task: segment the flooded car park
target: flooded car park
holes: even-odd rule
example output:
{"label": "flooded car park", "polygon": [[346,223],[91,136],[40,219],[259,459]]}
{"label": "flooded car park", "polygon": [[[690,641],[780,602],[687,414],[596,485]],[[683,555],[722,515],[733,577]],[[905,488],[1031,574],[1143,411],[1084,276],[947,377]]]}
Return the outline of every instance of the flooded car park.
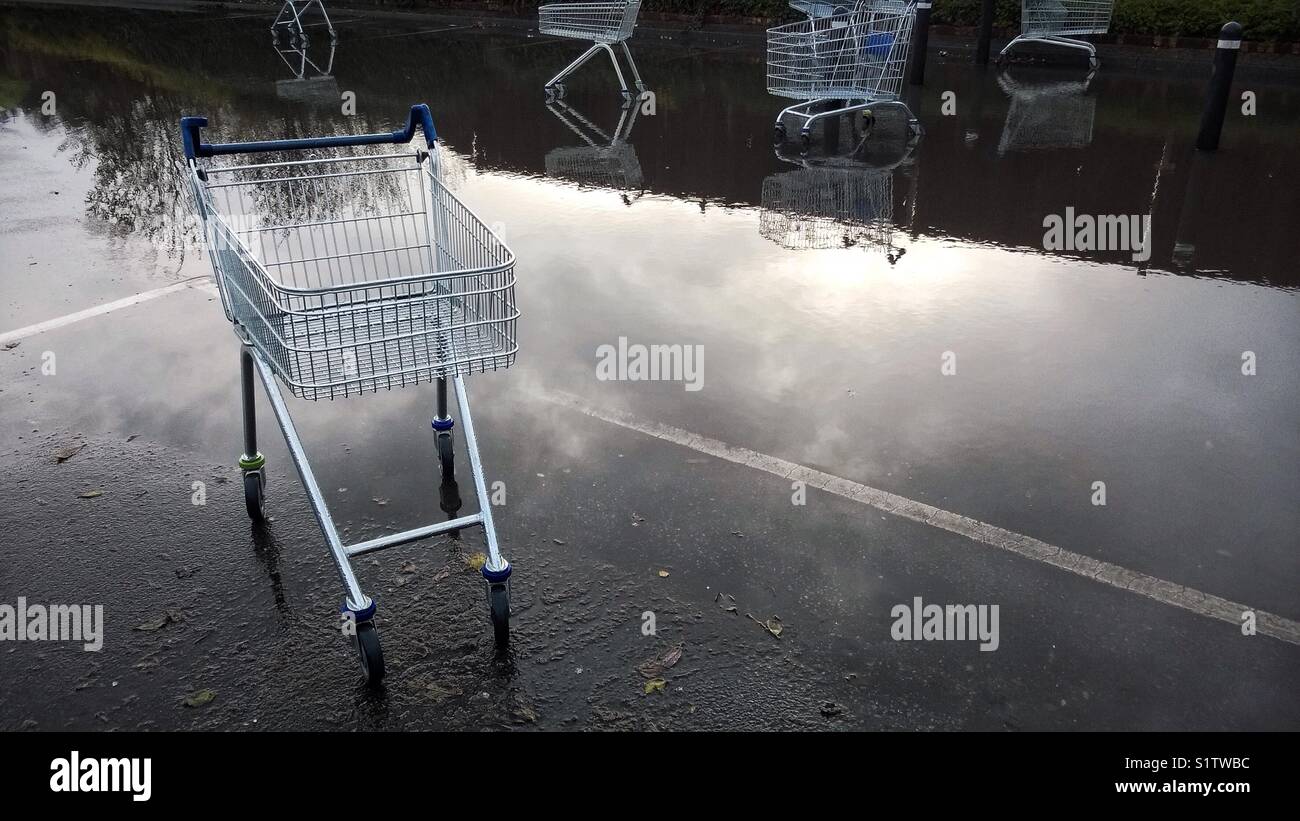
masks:
{"label": "flooded car park", "polygon": [[[2,646],[0,724],[8,729],[195,728],[1300,729],[1291,683],[1300,669],[1298,525],[1300,295],[1295,265],[1300,94],[1295,83],[1243,65],[1239,84],[1258,93],[1260,115],[1232,118],[1216,155],[1193,151],[1205,72],[1118,56],[1093,74],[1084,63],[977,69],[964,55],[932,60],[924,86],[904,92],[922,135],[898,111],[819,122],[811,145],[773,140],[773,120],[786,103],[767,93],[760,37],[644,28],[630,44],[649,96],[626,101],[600,61],[569,77],[562,98],[542,91],[575,47],[507,22],[333,13],[338,39],[271,40],[263,16],[230,11],[82,10],[21,4],[4,8],[1,162],[5,270],[0,308],[0,417],[12,468],[2,480],[0,599],[104,605],[103,650],[26,642]],[[178,121],[202,114],[214,143],[393,131],[417,101],[432,109],[445,182],[516,254],[519,356],[512,369],[471,379],[482,455],[503,550],[514,566],[510,651],[495,651],[476,565],[486,547],[470,530],[355,563],[378,603],[389,673],[383,690],[364,688],[338,626],[339,587],[310,508],[262,399],[269,526],[250,526],[241,503],[238,345],[225,322],[185,186]],[[429,390],[410,389],[332,403],[289,400],[341,532],[355,542],[420,525],[441,501]],[[998,641],[926,641],[925,605],[975,606]],[[638,380],[635,348],[700,356]]]}

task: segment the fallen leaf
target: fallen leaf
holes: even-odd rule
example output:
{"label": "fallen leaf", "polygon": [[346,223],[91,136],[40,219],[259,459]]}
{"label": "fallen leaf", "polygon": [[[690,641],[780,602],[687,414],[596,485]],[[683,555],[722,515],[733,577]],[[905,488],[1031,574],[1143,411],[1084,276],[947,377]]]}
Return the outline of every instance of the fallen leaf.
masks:
{"label": "fallen leaf", "polygon": [[666,680],[659,678],[658,678],[645,682],[644,689],[645,694],[649,695],[655,692],[663,692],[667,684]]}
{"label": "fallen leaf", "polygon": [[512,717],[520,721],[531,723],[535,723],[538,717],[534,709],[528,705],[519,705],[511,710]]}
{"label": "fallen leaf", "polygon": [[452,571],[448,568],[443,568],[433,577],[433,581],[438,582],[442,581],[450,577]]}
{"label": "fallen leaf", "polygon": [[168,609],[158,616],[134,627],[136,631],[150,632],[158,630],[172,623],[178,623],[183,620],[183,616],[179,611]]}
{"label": "fallen leaf", "polygon": [[738,613],[734,598],[728,594],[718,593],[715,597],[715,603],[726,612],[733,613]]}
{"label": "fallen leaf", "polygon": [[425,689],[426,693],[435,704],[448,698],[457,697],[463,695],[463,690],[459,687],[452,685],[445,686],[437,682],[430,682]]}
{"label": "fallen leaf", "polygon": [[94,498],[101,496],[104,493],[100,490],[90,490],[79,494],[79,498],[87,499]]}
{"label": "fallen leaf", "polygon": [[562,540],[557,538],[553,538],[552,541],[557,545],[566,545],[566,542]]}
{"label": "fallen leaf", "polygon": [[56,451],[52,454],[56,464],[60,464],[70,459],[87,446],[84,443],[75,447],[67,447]]}
{"label": "fallen leaf", "polygon": [[381,506],[386,506],[388,503],[388,499],[384,498],[376,497],[372,497],[372,501]]}
{"label": "fallen leaf", "polygon": [[671,668],[679,662],[683,654],[684,646],[679,644],[666,651],[663,655],[643,663],[637,668],[643,677],[653,680],[659,678],[666,670]]}
{"label": "fallen leaf", "polygon": [[482,569],[486,562],[487,556],[482,553],[476,553],[466,558],[466,563],[472,570],[479,571]]}
{"label": "fallen leaf", "polygon": [[400,568],[399,572],[405,574],[413,574],[418,571],[414,562],[407,562]]}
{"label": "fallen leaf", "polygon": [[763,626],[775,637],[780,638],[783,631],[783,626],[779,617],[774,616],[766,621]]}
{"label": "fallen leaf", "polygon": [[191,694],[184,699],[184,705],[188,708],[196,708],[204,706],[214,700],[216,696],[215,692],[209,689],[204,689]]}
{"label": "fallen leaf", "polygon": [[665,570],[658,570],[658,574],[660,578],[666,578],[670,576],[669,571]]}

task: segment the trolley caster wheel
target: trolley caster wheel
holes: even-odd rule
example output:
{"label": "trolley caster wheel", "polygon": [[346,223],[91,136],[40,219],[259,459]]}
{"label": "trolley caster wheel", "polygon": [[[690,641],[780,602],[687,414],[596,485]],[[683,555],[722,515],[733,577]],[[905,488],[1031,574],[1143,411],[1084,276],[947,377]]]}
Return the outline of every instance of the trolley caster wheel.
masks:
{"label": "trolley caster wheel", "polygon": [[265,520],[265,479],[262,469],[244,472],[243,480],[247,513],[252,521],[261,523]]}
{"label": "trolley caster wheel", "polygon": [[488,596],[489,600],[489,610],[496,646],[500,649],[504,649],[508,646],[510,633],[509,626],[510,607],[508,586],[503,583],[489,584]]}
{"label": "trolley caster wheel", "polygon": [[1095,55],[1089,57],[1089,65],[1092,70],[1096,70],[1099,66],[1099,60]]}
{"label": "trolley caster wheel", "polygon": [[812,143],[810,133],[804,132],[800,134],[800,143],[802,151],[806,153],[810,150]]}
{"label": "trolley caster wheel", "polygon": [[454,454],[452,437],[448,434],[441,434],[436,437],[436,442],[437,450],[442,472],[442,476],[444,481],[454,478]]}
{"label": "trolley caster wheel", "polygon": [[354,641],[363,673],[369,686],[377,686],[382,680],[385,674],[385,666],[381,644],[373,621],[363,621],[357,623]]}
{"label": "trolley caster wheel", "polygon": [[453,480],[445,480],[440,485],[439,491],[440,499],[440,509],[447,514],[456,514],[464,504],[459,494],[458,483]]}
{"label": "trolley caster wheel", "polygon": [[774,144],[781,144],[786,141],[788,134],[786,127],[783,123],[778,123],[774,126],[773,135],[773,140]]}

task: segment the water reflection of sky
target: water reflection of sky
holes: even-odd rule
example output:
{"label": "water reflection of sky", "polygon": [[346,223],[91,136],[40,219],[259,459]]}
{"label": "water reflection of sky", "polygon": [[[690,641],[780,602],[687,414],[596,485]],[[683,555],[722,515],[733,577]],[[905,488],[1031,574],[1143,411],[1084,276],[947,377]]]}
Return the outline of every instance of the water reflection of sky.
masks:
{"label": "water reflection of sky", "polygon": [[[1266,90],[1273,116],[1231,125],[1230,148],[1207,165],[1186,150],[1199,102],[1199,82],[1102,73],[1088,84],[1086,130],[1022,151],[1024,123],[997,77],[954,65],[933,66],[931,89],[954,88],[965,115],[946,119],[924,100],[918,107],[928,133],[891,173],[892,241],[907,252],[895,262],[865,247],[789,249],[760,232],[764,180],[797,169],[770,146],[771,119],[782,106],[763,92],[761,62],[642,47],[636,55],[660,108],[626,136],[641,175],[633,186],[574,179],[547,166],[556,149],[592,147],[546,109],[539,87],[564,51],[502,35],[421,34],[394,51],[391,39],[341,36],[333,70],[340,88],[358,91],[359,115],[348,119],[323,102],[276,94],[277,83],[293,78],[258,26],[228,21],[216,23],[198,60],[207,83],[185,80],[193,43],[149,16],[132,16],[137,35],[77,56],[48,45],[78,39],[44,27],[42,12],[24,10],[8,19],[4,72],[16,99],[6,102],[5,136],[74,167],[91,235],[112,225],[127,271],[173,228],[178,117],[196,112],[212,116],[214,141],[392,129],[413,100],[429,100],[446,141],[453,188],[488,224],[498,226],[517,255],[521,354],[511,372],[481,380],[485,420],[556,390],[812,465],[1067,543],[1072,522],[1059,508],[1088,477],[1104,474],[1136,496],[1162,500],[1165,522],[1121,513],[1097,535],[1139,545],[1160,543],[1169,530],[1195,535],[1188,568],[1258,517],[1251,498],[1296,496],[1300,438],[1292,419],[1300,381],[1290,364],[1300,348],[1293,226],[1300,214],[1293,140],[1300,107],[1295,91]],[[1151,213],[1157,249],[1148,267],[1116,254],[1048,254],[1041,252],[1042,217],[1070,205],[1085,213]],[[618,338],[705,346],[705,390],[696,395],[675,384],[607,383],[592,379],[595,348]],[[224,390],[186,360],[160,358],[149,379],[175,386],[171,437],[180,442],[212,442],[228,425]],[[337,404],[318,410],[323,441],[357,441],[384,422]],[[621,111],[591,76],[568,104],[612,136]],[[119,396],[98,396],[82,412],[118,429],[155,412]],[[92,94],[62,93],[58,118],[37,115],[41,85],[55,77],[67,87],[90,71],[103,74]],[[1291,545],[1295,512],[1275,515],[1251,531],[1261,550]],[[1255,391],[1242,391],[1234,377],[1242,350],[1254,350],[1273,375]],[[212,302],[192,333],[225,342],[218,306]],[[179,270],[163,253],[153,262],[178,277],[206,271],[192,255]],[[393,413],[424,414],[428,398],[402,393]],[[943,380],[938,369],[943,351],[957,351],[960,380]],[[1190,265],[1174,261],[1176,238],[1195,248]],[[105,371],[129,380],[132,369],[103,355]],[[127,343],[147,345],[152,333],[136,327]],[[980,489],[955,477],[985,476]],[[1277,583],[1295,580],[1294,559]],[[1042,78],[1048,96],[1060,76]],[[53,269],[78,277],[70,262]]]}

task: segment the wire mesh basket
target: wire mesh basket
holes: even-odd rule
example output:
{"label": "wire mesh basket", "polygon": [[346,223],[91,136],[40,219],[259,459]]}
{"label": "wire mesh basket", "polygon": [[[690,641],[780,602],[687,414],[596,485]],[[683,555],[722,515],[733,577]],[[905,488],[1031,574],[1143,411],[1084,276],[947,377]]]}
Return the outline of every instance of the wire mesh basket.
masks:
{"label": "wire mesh basket", "polygon": [[899,96],[909,52],[915,11],[913,6],[895,2],[859,2],[851,12],[810,19],[767,29],[767,88],[771,94],[798,100],[834,98],[872,100],[896,100]]}
{"label": "wire mesh basket", "polygon": [[893,244],[893,177],[890,169],[839,167],[811,167],[771,175],[764,180],[761,193],[760,234],[785,248],[795,250],[859,247],[889,252]]}
{"label": "wire mesh basket", "polygon": [[1021,34],[1045,36],[1068,36],[1107,33],[1115,0],[1022,0]]}
{"label": "wire mesh basket", "polygon": [[634,147],[628,143],[618,143],[610,146],[581,146],[559,147],[547,153],[544,159],[546,176],[568,180],[582,186],[604,187],[623,191],[640,189],[643,185],[643,173]]}
{"label": "wire mesh basket", "polygon": [[1070,81],[1062,80],[1029,84],[1018,82],[1005,73],[998,77],[999,86],[1010,97],[1010,104],[998,148],[999,155],[1020,151],[1087,147],[1092,141],[1096,113],[1097,97],[1088,93],[1089,80]]}
{"label": "wire mesh basket", "polygon": [[622,0],[618,2],[591,2],[547,4],[539,7],[539,30],[540,34],[592,41],[598,43],[618,43],[632,37],[641,1],[637,0]]}
{"label": "wire mesh basket", "polygon": [[514,259],[508,248],[442,184],[427,151],[402,154],[362,155],[206,169],[198,188],[214,264],[227,313],[295,395],[308,399],[331,398],[509,367],[517,352]]}

